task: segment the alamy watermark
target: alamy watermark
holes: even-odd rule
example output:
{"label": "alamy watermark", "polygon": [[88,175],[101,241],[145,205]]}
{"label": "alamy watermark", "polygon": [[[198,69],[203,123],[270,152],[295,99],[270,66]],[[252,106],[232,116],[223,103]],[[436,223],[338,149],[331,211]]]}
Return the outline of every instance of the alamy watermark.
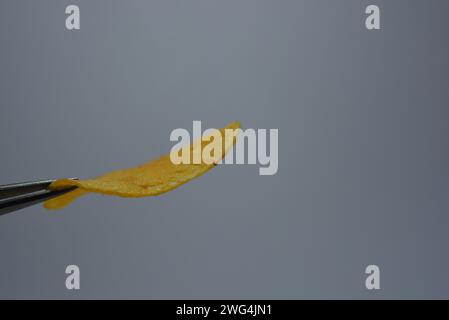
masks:
{"label": "alamy watermark", "polygon": [[[219,129],[208,129],[202,132],[202,126],[201,121],[193,121],[192,137],[187,129],[179,128],[173,130],[170,135],[170,141],[177,141],[170,153],[170,161],[175,164],[199,164],[204,163],[209,164],[213,163],[222,164],[259,164],[259,175],[273,175],[277,173],[278,169],[278,129],[225,129],[223,137]],[[236,138],[235,148],[230,148],[223,160],[216,162],[217,157],[210,155],[220,153],[224,145],[232,144],[233,138]],[[195,143],[195,141],[211,141],[202,147],[201,143],[197,144],[193,151],[193,155],[190,154],[189,144]]]}

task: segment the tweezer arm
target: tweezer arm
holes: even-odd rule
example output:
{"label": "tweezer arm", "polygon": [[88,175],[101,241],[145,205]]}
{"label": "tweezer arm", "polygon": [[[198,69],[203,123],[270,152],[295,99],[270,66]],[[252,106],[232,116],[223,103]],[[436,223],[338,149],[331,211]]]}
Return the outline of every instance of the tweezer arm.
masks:
{"label": "tweezer arm", "polygon": [[70,187],[58,190],[49,190],[48,187],[54,180],[41,180],[30,182],[20,183],[4,185],[0,186],[0,215],[6,214],[44,201],[61,195],[76,189],[76,187]]}

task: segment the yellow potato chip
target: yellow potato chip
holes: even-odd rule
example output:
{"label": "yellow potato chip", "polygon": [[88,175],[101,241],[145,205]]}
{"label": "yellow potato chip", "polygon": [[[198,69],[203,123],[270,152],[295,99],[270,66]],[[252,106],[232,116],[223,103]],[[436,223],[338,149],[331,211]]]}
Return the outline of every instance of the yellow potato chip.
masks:
{"label": "yellow potato chip", "polygon": [[[222,138],[219,144],[220,148],[211,153],[212,161],[202,161],[198,164],[194,164],[192,160],[189,164],[173,164],[170,158],[170,153],[159,158],[139,166],[121,170],[114,171],[93,179],[81,180],[59,179],[54,182],[50,185],[50,189],[57,189],[72,186],[77,186],[78,188],[61,196],[48,200],[44,203],[44,207],[48,209],[59,209],[66,206],[79,197],[90,192],[93,192],[124,197],[136,197],[155,196],[170,191],[191,180],[203,174],[215,166],[226,154],[236,141],[236,136],[225,135],[225,130],[230,128],[234,130],[240,128],[240,122],[233,122],[226,127],[219,130]],[[182,152],[190,150],[189,155],[190,159],[200,150],[212,144],[213,144],[215,139],[206,137],[191,144],[186,149],[182,148],[177,152]]]}

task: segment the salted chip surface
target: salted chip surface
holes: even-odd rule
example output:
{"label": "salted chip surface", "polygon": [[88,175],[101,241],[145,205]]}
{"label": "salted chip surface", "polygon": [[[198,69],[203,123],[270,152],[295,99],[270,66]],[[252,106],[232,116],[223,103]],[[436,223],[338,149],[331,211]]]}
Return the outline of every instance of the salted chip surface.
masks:
{"label": "salted chip surface", "polygon": [[50,189],[58,189],[70,186],[77,186],[78,188],[61,196],[48,200],[43,204],[46,209],[59,209],[68,205],[79,197],[91,192],[124,197],[137,197],[154,196],[162,194],[172,190],[212,169],[226,154],[233,146],[236,141],[236,135],[225,134],[226,129],[236,130],[240,128],[240,122],[232,122],[228,126],[216,131],[220,133],[222,138],[218,148],[215,149],[206,160],[200,159],[200,163],[194,161],[195,154],[197,157],[205,147],[210,149],[211,144],[218,142],[213,135],[204,137],[176,151],[170,152],[177,152],[182,156],[184,152],[190,151],[186,154],[190,159],[189,163],[174,164],[170,157],[170,153],[162,156],[147,163],[134,167],[111,172],[93,179],[79,180],[61,179],[57,180],[50,185]]}

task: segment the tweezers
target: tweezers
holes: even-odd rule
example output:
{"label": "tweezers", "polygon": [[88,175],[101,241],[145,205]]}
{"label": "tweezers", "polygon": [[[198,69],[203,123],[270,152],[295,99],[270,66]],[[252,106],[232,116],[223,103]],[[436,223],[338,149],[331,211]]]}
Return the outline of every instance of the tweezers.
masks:
{"label": "tweezers", "polygon": [[[47,187],[55,180],[41,180],[37,181],[0,185],[0,215],[3,215],[45,201],[64,194],[78,188],[76,187],[71,187],[55,190],[51,190]],[[77,178],[72,178],[73,180],[77,180]]]}

